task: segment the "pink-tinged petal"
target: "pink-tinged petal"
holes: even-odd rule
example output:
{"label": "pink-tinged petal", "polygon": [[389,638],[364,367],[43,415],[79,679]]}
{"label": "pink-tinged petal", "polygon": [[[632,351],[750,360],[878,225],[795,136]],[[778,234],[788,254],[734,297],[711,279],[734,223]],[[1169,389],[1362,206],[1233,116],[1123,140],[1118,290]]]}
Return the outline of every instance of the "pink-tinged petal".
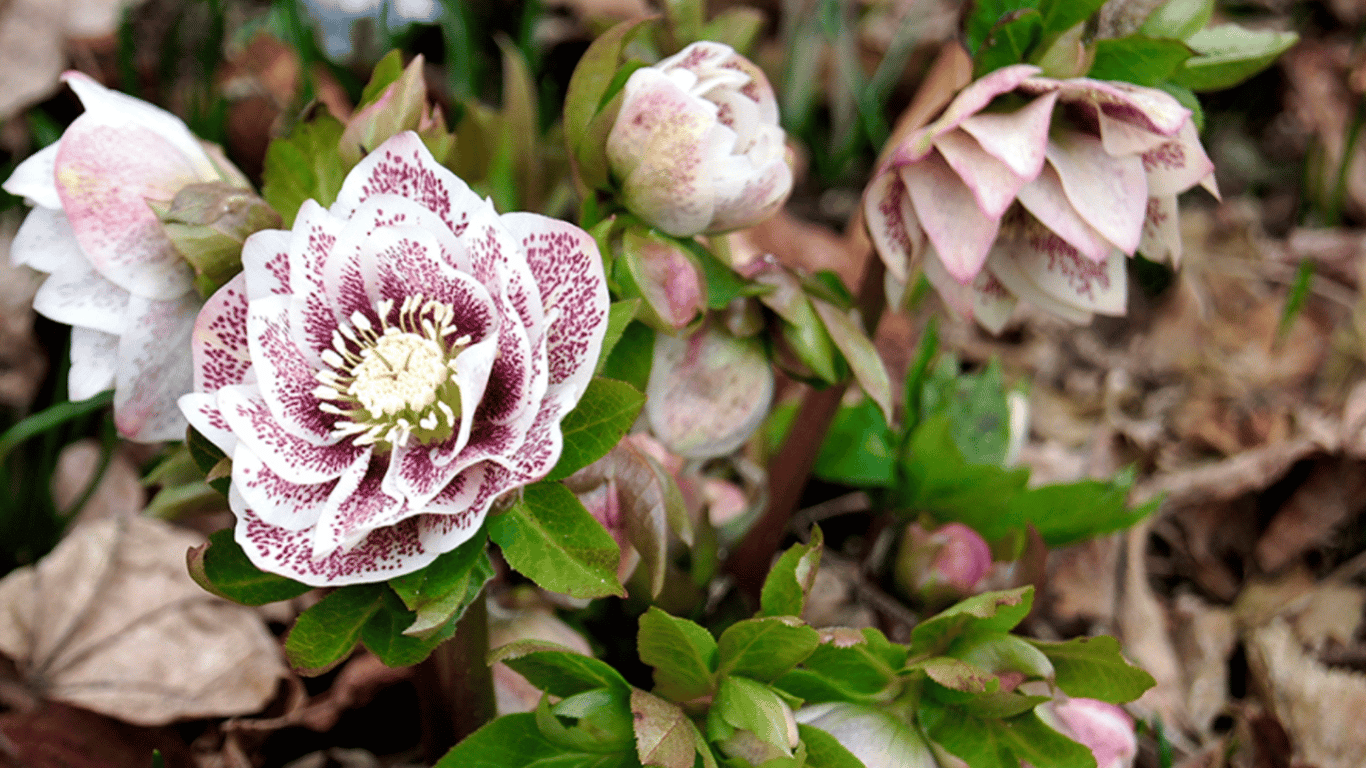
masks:
{"label": "pink-tinged petal", "polygon": [[958,93],[938,118],[917,131],[894,152],[889,161],[893,165],[918,162],[930,152],[933,140],[939,135],[958,127],[965,119],[978,113],[998,96],[1014,90],[1033,75],[1041,71],[1037,66],[1018,64],[996,70],[970,84]]}
{"label": "pink-tinged petal", "polygon": [[58,143],[54,143],[38,151],[19,164],[11,175],[0,187],[9,194],[24,198],[36,206],[51,209],[58,209],[62,206],[55,183],[55,165],[58,148]]}
{"label": "pink-tinged petal", "polygon": [[666,325],[676,330],[686,327],[697,315],[699,311],[705,311],[705,290],[703,278],[693,260],[675,242],[628,229],[623,237],[623,264],[634,278],[644,303],[641,311],[655,316]]}
{"label": "pink-tinged petal", "polygon": [[348,549],[363,540],[371,531],[388,527],[415,513],[403,499],[394,497],[382,491],[382,482],[389,463],[388,459],[372,456],[365,468],[359,482],[350,493],[341,493],[344,489],[340,483],[333,496],[326,504],[320,519],[313,528],[312,557],[316,559],[325,557],[339,548]]}
{"label": "pink-tinged petal", "polygon": [[1040,290],[1023,272],[1018,265],[1014,263],[1014,255],[1004,247],[993,248],[986,267],[1006,289],[1017,297],[1074,324],[1088,323],[1092,319],[1092,314],[1062,301]]}
{"label": "pink-tinged petal", "polygon": [[1057,91],[1061,101],[1104,114],[1115,120],[1126,122],[1151,133],[1172,136],[1190,119],[1191,113],[1170,95],[1160,90],[1114,81],[1103,81],[1086,78],[1075,78],[1063,80],[1041,77],[1033,77],[1021,83],[1019,89],[1027,93],[1040,94]]}
{"label": "pink-tinged petal", "polygon": [[984,269],[973,283],[973,317],[983,328],[994,335],[999,334],[1009,320],[1018,302],[1016,298],[995,276],[989,269]]}
{"label": "pink-tinged petal", "polygon": [[239,441],[260,458],[277,474],[289,482],[301,484],[315,484],[337,479],[356,461],[358,456],[372,453],[371,447],[359,447],[347,442],[326,446],[318,446],[297,437],[284,429],[270,411],[255,385],[240,385],[220,388],[217,401],[220,411]]}
{"label": "pink-tinged petal", "polygon": [[[452,232],[441,217],[419,204],[407,198],[392,194],[372,194],[352,212],[348,220],[348,228],[342,236],[343,241],[368,237],[379,229],[389,227],[404,227],[420,229],[435,237],[446,263],[462,272],[473,272],[473,267],[456,234]],[[471,209],[484,207],[485,201],[471,196],[469,202]]]}
{"label": "pink-tinged petal", "polygon": [[248,341],[247,321],[248,301],[245,289],[249,282],[244,271],[236,276],[217,291],[206,301],[195,321],[191,343],[195,390],[199,392],[213,392],[225,386],[241,384],[254,379]]}
{"label": "pink-tinged petal", "polygon": [[864,193],[864,215],[870,237],[877,252],[892,275],[903,284],[908,281],[912,264],[919,259],[924,245],[924,234],[915,215],[900,174],[893,171],[884,171],[875,177]]}
{"label": "pink-tinged petal", "polygon": [[1169,263],[1174,267],[1178,267],[1183,253],[1177,198],[1172,196],[1150,198],[1144,223],[1143,236],[1137,251],[1150,260]]}
{"label": "pink-tinged petal", "polygon": [[541,479],[553,469],[560,456],[563,445],[563,437],[559,421],[573,405],[554,395],[548,394],[526,434],[525,439],[513,455],[500,462],[508,467],[519,484],[526,484]]}
{"label": "pink-tinged petal", "polygon": [[630,209],[664,231],[675,236],[690,236],[704,231],[712,220],[715,207],[714,179],[714,152],[728,158],[730,153],[713,146],[726,133],[735,134],[717,122],[717,106],[684,91],[663,71],[648,67],[633,72],[625,87],[623,104],[607,140],[606,151],[610,166],[623,184],[623,195]]}
{"label": "pink-tinged petal", "polygon": [[114,334],[122,333],[125,327],[130,294],[97,274],[87,262],[75,269],[62,268],[54,271],[43,283],[32,300],[35,311],[53,320],[75,326],[85,327]]}
{"label": "pink-tinged petal", "polygon": [[963,120],[959,127],[975,139],[985,151],[1007,165],[1016,175],[1031,180],[1041,171],[1045,158],[1045,152],[1053,109],[1057,99],[1056,93],[1049,93],[1032,100],[1025,106],[1013,112],[1001,113],[977,113]]}
{"label": "pink-tinged petal", "polygon": [[970,285],[963,285],[951,276],[933,248],[926,248],[921,268],[926,279],[936,291],[946,306],[961,317],[968,319],[973,316],[973,304],[972,289]]}
{"label": "pink-tinged petal", "polygon": [[901,169],[900,175],[909,195],[921,226],[950,274],[961,284],[970,284],[985,261],[989,250],[999,231],[1000,223],[998,218],[989,217],[980,210],[971,191],[936,152],[919,163]]}
{"label": "pink-tinged petal", "polygon": [[271,295],[280,295],[293,293],[290,287],[290,265],[291,232],[284,230],[262,230],[248,237],[243,245],[241,257],[245,279],[245,292],[248,300]]}
{"label": "pink-tinged petal", "polygon": [[16,266],[24,265],[48,274],[60,270],[79,270],[91,268],[90,263],[81,249],[65,213],[60,210],[39,207],[32,210],[25,218],[10,245],[11,262]]}
{"label": "pink-tinged petal", "polygon": [[477,207],[480,201],[464,182],[436,161],[416,133],[407,131],[392,138],[370,153],[348,174],[331,210],[337,216],[348,218],[370,197],[383,194],[402,196],[432,211],[458,236],[465,230],[467,212]]}
{"label": "pink-tinged petal", "polygon": [[82,249],[98,272],[131,293],[167,301],[192,289],[193,272],[173,246],[147,200],[170,201],[181,188],[200,180],[191,161],[155,132],[135,124],[112,126],[95,123],[86,114],[74,120],[61,139],[56,162],[56,178],[59,197]]}
{"label": "pink-tinged petal", "polygon": [[316,376],[321,367],[313,362],[314,355],[305,354],[291,326],[291,305],[298,303],[294,296],[270,296],[250,302],[247,314],[247,341],[260,391],[280,426],[301,440],[318,445],[330,445],[341,439],[333,434],[333,427],[339,416],[320,410],[321,400],[313,393],[320,386]]}
{"label": "pink-tinged petal", "polygon": [[588,233],[573,224],[532,213],[510,213],[501,219],[525,250],[527,263],[539,289],[545,312],[547,357],[550,387],[559,389],[572,408],[587,387],[593,373],[605,334],[610,300],[601,256],[595,241]]}
{"label": "pink-tinged petal", "polygon": [[1066,198],[1084,221],[1126,254],[1133,254],[1139,243],[1148,194],[1142,161],[1137,157],[1114,157],[1105,152],[1099,139],[1075,132],[1064,132],[1053,138],[1048,147],[1048,161],[1059,175]]}
{"label": "pink-tinged petal", "polygon": [[238,514],[235,537],[251,561],[259,568],[314,586],[340,586],[381,581],[418,570],[431,563],[443,551],[425,546],[420,539],[421,527],[420,518],[409,518],[394,526],[373,531],[354,547],[335,550],[324,558],[313,559],[312,531],[291,531],[265,523],[248,509]]}
{"label": "pink-tinged petal", "polygon": [[783,155],[752,171],[746,178],[743,185],[732,191],[718,190],[713,219],[706,231],[715,233],[729,231],[755,225],[771,216],[782,207],[791,193],[793,182],[791,152],[784,147]]}
{"label": "pink-tinged petal", "polygon": [[91,329],[76,327],[71,331],[71,365],[68,375],[69,398],[73,401],[81,401],[114,387],[118,364],[117,359],[119,336]]}
{"label": "pink-tinged petal", "polygon": [[1010,291],[1029,301],[1035,301],[1038,297],[1029,293],[1029,288],[1019,284],[1022,279],[1035,291],[1083,312],[1116,315],[1124,315],[1127,296],[1125,260],[1122,254],[1114,253],[1099,265],[1083,257],[1072,247],[1052,233],[1040,228],[1012,242],[1007,255],[994,256],[989,267]]}
{"label": "pink-tinged petal", "polygon": [[289,274],[290,292],[299,299],[291,305],[291,325],[299,339],[299,346],[306,356],[316,364],[320,364],[320,351],[330,347],[332,334],[341,319],[327,303],[323,274],[339,235],[348,222],[334,216],[312,200],[306,200],[299,209],[292,232],[289,253]]}
{"label": "pink-tinged petal", "polygon": [[442,492],[461,470],[453,463],[435,464],[433,447],[410,441],[404,445],[394,447],[387,471],[380,486],[381,490],[389,496],[405,500],[409,510],[424,510],[433,497]]}
{"label": "pink-tinged petal", "polygon": [[193,168],[198,181],[213,181],[219,178],[219,171],[205,152],[203,144],[180,119],[170,113],[143,100],[106,88],[85,74],[69,70],[61,78],[78,96],[85,110],[82,117],[97,125],[112,127],[132,124],[153,132],[187,160]]}
{"label": "pink-tinged petal", "polygon": [[1142,154],[1142,164],[1147,176],[1148,194],[1155,197],[1176,195],[1191,188],[1213,173],[1214,166],[1201,145],[1198,134],[1193,124],[1188,122],[1180,131],[1176,138]]}
{"label": "pink-tinged petal", "polygon": [[308,485],[290,483],[274,473],[251,450],[239,445],[232,455],[232,487],[237,490],[243,502],[266,523],[294,531],[306,530],[316,524],[325,511],[330,497],[352,493],[365,473],[369,457],[362,456],[337,480]]}
{"label": "pink-tinged petal", "polygon": [[217,397],[215,393],[193,392],[182,396],[178,402],[181,411],[193,428],[221,450],[228,456],[234,455],[238,441],[230,426],[217,406]]}
{"label": "pink-tinged petal", "polygon": [[971,136],[961,131],[951,131],[940,135],[934,143],[940,154],[971,191],[977,203],[977,207],[989,218],[999,219],[1014,200],[1017,192],[1026,182],[1026,178],[1015,173],[1010,167],[987,152]]}
{"label": "pink-tinged petal", "polygon": [[197,295],[192,293],[170,301],[157,301],[134,295],[129,301],[128,324],[120,338],[114,402],[115,424],[124,437],[141,442],[183,439],[187,423],[177,404],[179,397],[193,390],[194,369],[191,358],[191,339],[196,317],[202,304]]}
{"label": "pink-tinged petal", "polygon": [[496,496],[490,496],[487,502],[479,506],[472,505],[455,514],[425,514],[418,517],[419,537],[424,547],[437,552],[449,551],[463,544],[474,536],[481,526]]}
{"label": "pink-tinged petal", "polygon": [[1131,123],[1115,119],[1102,112],[1099,115],[1099,131],[1105,151],[1114,156],[1142,154],[1170,141],[1170,137],[1148,131]]}
{"label": "pink-tinged petal", "polygon": [[423,541],[429,546],[442,549],[457,546],[467,540],[477,531],[492,505],[502,494],[518,486],[519,482],[505,467],[485,462],[473,466],[461,473],[424,510],[431,513],[423,516]]}
{"label": "pink-tinged petal", "polygon": [[1200,185],[1218,200],[1222,200],[1221,194],[1218,188],[1217,181],[1214,173],[1211,173],[1201,180]]}
{"label": "pink-tinged petal", "polygon": [[1068,199],[1057,172],[1046,165],[1039,176],[1020,190],[1018,199],[1024,209],[1090,259],[1098,263],[1108,256],[1114,246],[1083,220]]}

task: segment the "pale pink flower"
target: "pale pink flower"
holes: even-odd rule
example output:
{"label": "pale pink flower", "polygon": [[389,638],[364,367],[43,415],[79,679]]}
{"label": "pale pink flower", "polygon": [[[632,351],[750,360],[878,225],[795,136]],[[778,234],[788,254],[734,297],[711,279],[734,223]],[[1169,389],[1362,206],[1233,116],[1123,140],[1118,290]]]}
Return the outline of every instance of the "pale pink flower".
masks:
{"label": "pale pink flower", "polygon": [[606,152],[611,170],[621,184],[624,204],[633,212],[666,233],[681,237],[727,231],[750,226],[769,217],[780,208],[792,189],[793,178],[783,130],[779,127],[777,101],[761,69],[724,44],[705,41],[694,43],[656,65],[635,70],[626,81],[620,110],[607,139]]}
{"label": "pale pink flower", "polygon": [[992,566],[993,558],[988,544],[975,530],[960,523],[948,523],[930,532],[916,523],[906,525],[895,564],[895,580],[905,592],[931,604],[949,603],[971,595],[981,584]]}
{"label": "pale pink flower", "polygon": [[1201,146],[1189,111],[1162,90],[1084,78],[1062,80],[1040,77],[1038,67],[1020,64],[997,70],[963,88],[938,119],[908,135],[881,164],[865,195],[865,214],[874,245],[888,267],[890,279],[903,286],[916,262],[949,305],[993,331],[1001,329],[1019,297],[1072,321],[1085,323],[1093,313],[1119,315],[1125,313],[1126,287],[1124,257],[1140,253],[1152,259],[1178,261],[1181,255],[1176,196],[1199,183],[1215,192],[1212,164]]}
{"label": "pale pink flower", "polygon": [[69,398],[80,401],[113,387],[116,426],[125,438],[146,442],[184,438],[186,423],[175,400],[193,388],[188,342],[201,302],[193,287],[194,272],[167,236],[148,201],[169,202],[187,185],[218,181],[248,188],[247,180],[214,147],[198,140],[178,118],[148,103],[108,89],[78,71],[62,75],[86,108],[59,140],[21,163],[2,187],[34,204],[12,244],[13,261],[50,274],[33,301],[37,312],[72,326]]}
{"label": "pale pink flower", "polygon": [[1089,698],[1072,698],[1047,702],[1036,710],[1043,719],[1058,730],[1091,750],[1099,768],[1133,768],[1137,753],[1137,742],[1133,718],[1122,708],[1116,705]]}
{"label": "pale pink flower", "polygon": [[236,538],[257,566],[314,586],[378,581],[418,569],[474,535],[498,495],[544,476],[555,464],[563,447],[559,422],[575,405],[592,377],[607,322],[608,295],[601,259],[592,238],[576,226],[532,213],[499,214],[433,158],[415,133],[405,132],[380,145],[349,173],[331,209],[305,201],[291,231],[265,230],[247,239],[242,256],[244,272],[209,299],[194,329],[195,390],[180,401],[192,424],[232,458],[231,506],[237,517]]}

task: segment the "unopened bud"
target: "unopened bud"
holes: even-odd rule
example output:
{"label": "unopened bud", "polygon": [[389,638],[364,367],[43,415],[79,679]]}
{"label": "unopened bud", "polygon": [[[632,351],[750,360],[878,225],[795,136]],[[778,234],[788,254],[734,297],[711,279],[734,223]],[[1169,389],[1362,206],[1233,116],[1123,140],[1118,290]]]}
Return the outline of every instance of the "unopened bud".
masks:
{"label": "unopened bud", "polygon": [[1043,719],[1055,728],[1091,750],[1099,768],[1132,768],[1138,751],[1133,718],[1119,706],[1093,699],[1073,698],[1047,703],[1037,710]]}
{"label": "unopened bud", "polygon": [[992,563],[991,551],[984,539],[973,529],[958,523],[949,523],[932,532],[928,532],[915,522],[905,528],[895,567],[895,581],[902,591],[932,607],[947,604],[972,594],[987,573]]}
{"label": "unopened bud", "polygon": [[862,704],[835,702],[804,707],[796,713],[796,719],[802,723],[829,733],[868,768],[939,768],[928,744],[915,727],[889,711]]}

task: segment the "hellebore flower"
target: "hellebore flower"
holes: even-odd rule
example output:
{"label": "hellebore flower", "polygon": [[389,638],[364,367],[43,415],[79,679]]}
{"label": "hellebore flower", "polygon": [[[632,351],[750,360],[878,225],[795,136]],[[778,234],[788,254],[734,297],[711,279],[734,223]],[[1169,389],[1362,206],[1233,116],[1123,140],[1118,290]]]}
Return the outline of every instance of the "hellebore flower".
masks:
{"label": "hellebore flower", "polygon": [[1215,193],[1212,165],[1201,146],[1188,109],[1162,90],[1084,78],[1061,80],[1036,76],[1039,68],[1023,64],[998,69],[964,88],[936,120],[910,134],[887,155],[865,194],[864,209],[871,237],[893,280],[904,285],[915,261],[948,304],[994,332],[1001,329],[1019,297],[1074,322],[1087,322],[1093,313],[1120,315],[1125,312],[1126,286],[1124,258],[1137,252],[1155,260],[1180,260],[1176,195],[1200,183]]}
{"label": "hellebore flower", "polygon": [[1120,706],[1084,697],[1046,702],[1036,710],[1044,720],[1063,733],[1091,750],[1099,768],[1132,768],[1137,755],[1137,742],[1132,717]]}
{"label": "hellebore flower", "polygon": [[784,131],[779,127],[777,101],[762,70],[724,44],[703,41],[694,43],[656,65],[635,70],[625,83],[620,110],[607,138],[606,150],[609,166],[621,184],[625,207],[662,231],[678,237],[723,232],[750,226],[770,216],[783,204],[791,190],[793,179]]}
{"label": "hellebore flower", "polygon": [[917,523],[910,523],[905,527],[895,565],[895,581],[904,593],[932,606],[946,605],[971,595],[987,575],[993,561],[989,545],[975,530],[960,523],[948,523],[933,531],[927,531]]}
{"label": "hellebore flower", "polygon": [[796,712],[796,721],[826,731],[863,763],[868,768],[937,768],[938,764],[931,749],[915,727],[883,709],[868,705],[843,702],[834,702],[807,706]]}
{"label": "hellebore flower", "polygon": [[244,272],[209,299],[196,324],[193,343],[196,391],[180,401],[192,424],[232,458],[231,507],[237,516],[236,539],[257,566],[311,585],[339,585],[382,580],[418,569],[473,536],[499,494],[542,477],[553,467],[563,446],[559,423],[587,388],[605,334],[608,294],[600,256],[589,234],[570,224],[527,212],[501,215],[434,160],[416,133],[404,132],[380,145],[349,173],[330,211],[306,200],[290,231],[264,230],[247,239],[242,256]]}
{"label": "hellebore flower", "polygon": [[183,438],[186,425],[175,400],[192,389],[192,370],[188,352],[191,331],[202,302],[194,289],[194,272],[170,240],[149,202],[169,203],[188,185],[219,182],[249,189],[249,184],[215,147],[198,140],[178,118],[148,103],[108,89],[81,73],[69,72],[62,76],[86,107],[58,141],[22,162],[2,187],[9,193],[27,198],[34,206],[11,244],[13,261],[50,274],[34,298],[35,310],[51,319],[72,325],[69,398],[80,401],[113,387],[116,426],[123,437],[146,442]]}

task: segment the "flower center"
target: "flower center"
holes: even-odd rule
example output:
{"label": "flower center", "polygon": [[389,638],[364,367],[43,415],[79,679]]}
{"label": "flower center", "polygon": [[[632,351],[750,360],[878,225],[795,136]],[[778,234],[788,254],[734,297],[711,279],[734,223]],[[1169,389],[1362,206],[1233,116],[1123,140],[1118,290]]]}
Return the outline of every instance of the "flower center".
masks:
{"label": "flower center", "polygon": [[411,437],[423,445],[447,439],[456,428],[461,411],[459,389],[454,377],[457,356],[471,342],[468,335],[456,337],[458,330],[453,321],[454,310],[448,305],[416,295],[405,299],[393,324],[388,321],[394,304],[388,299],[375,305],[378,326],[364,313],[356,311],[333,332],[332,348],[322,351],[325,368],[315,375],[320,384],[313,393],[322,400],[320,410],[343,417],[334,423],[333,436],[353,436],[357,444],[387,443],[393,446],[404,445]]}

